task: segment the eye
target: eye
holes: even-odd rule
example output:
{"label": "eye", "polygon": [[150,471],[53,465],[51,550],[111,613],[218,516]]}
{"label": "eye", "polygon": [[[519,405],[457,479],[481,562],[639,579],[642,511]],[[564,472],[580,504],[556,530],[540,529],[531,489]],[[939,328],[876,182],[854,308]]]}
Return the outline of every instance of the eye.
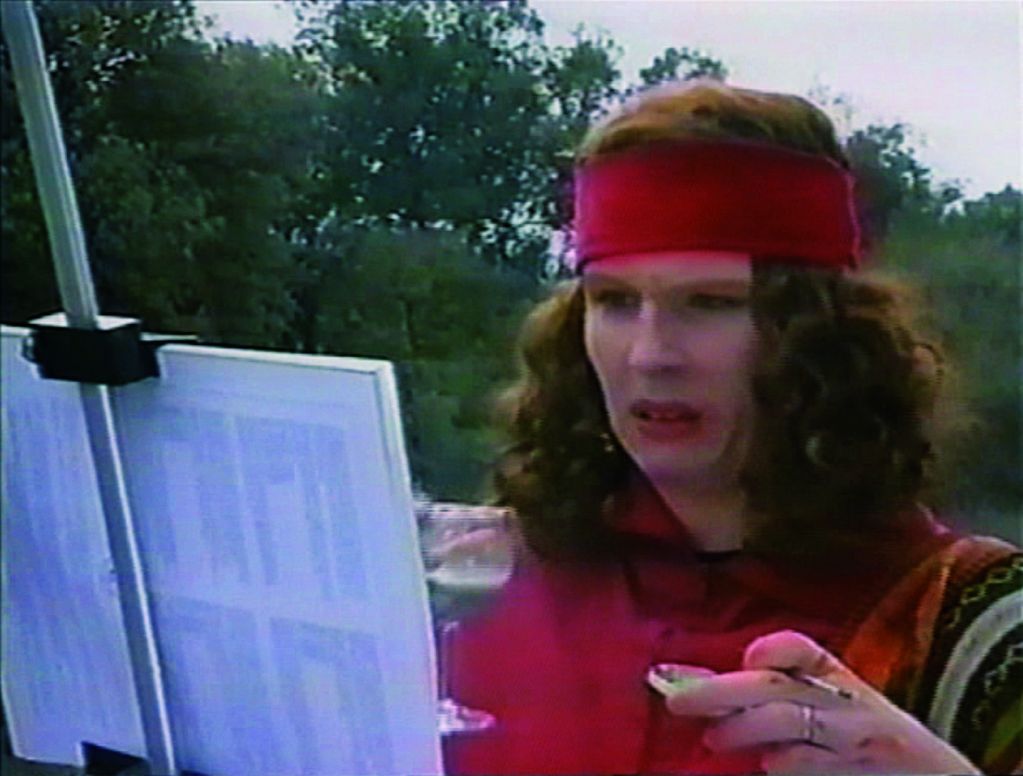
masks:
{"label": "eye", "polygon": [[701,293],[691,295],[689,301],[689,305],[698,309],[712,311],[722,311],[737,310],[745,308],[749,301],[747,297],[743,296],[728,294]]}
{"label": "eye", "polygon": [[587,296],[590,304],[608,311],[626,311],[638,308],[640,303],[639,295],[626,290],[608,288],[596,290]]}

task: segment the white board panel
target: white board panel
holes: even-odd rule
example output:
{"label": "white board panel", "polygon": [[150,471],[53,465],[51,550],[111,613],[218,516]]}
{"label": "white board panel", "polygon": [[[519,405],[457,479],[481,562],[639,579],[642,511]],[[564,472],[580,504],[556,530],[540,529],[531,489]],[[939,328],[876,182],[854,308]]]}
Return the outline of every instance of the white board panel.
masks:
{"label": "white board panel", "polygon": [[142,757],[145,750],[113,569],[77,384],[37,378],[34,366],[19,355],[28,330],[3,326],[0,406],[2,410],[2,506],[0,546],[2,569],[2,626],[0,652],[3,700],[15,754],[26,759],[82,765],[80,744],[84,741]]}
{"label": "white board panel", "polygon": [[160,350],[161,377],[115,390],[114,399],[130,499],[148,578],[179,767],[215,775],[439,773],[440,767],[428,602],[418,550],[407,466],[391,367],[387,362],[170,345]]}

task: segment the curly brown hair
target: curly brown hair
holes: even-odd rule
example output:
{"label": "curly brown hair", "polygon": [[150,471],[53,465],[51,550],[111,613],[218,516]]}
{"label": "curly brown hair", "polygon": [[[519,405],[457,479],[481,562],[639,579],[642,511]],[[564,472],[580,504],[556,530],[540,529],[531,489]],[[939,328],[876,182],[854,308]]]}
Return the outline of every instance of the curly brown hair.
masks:
{"label": "curly brown hair", "polygon": [[[824,558],[884,537],[938,480],[934,447],[941,428],[957,428],[949,405],[938,402],[949,371],[940,348],[918,332],[919,304],[909,286],[878,276],[847,276],[835,270],[806,267],[798,258],[754,257],[751,305],[760,345],[752,386],[757,408],[752,446],[740,478],[757,521],[749,527],[746,548],[756,552]],[[597,378],[584,350],[583,327],[585,304],[577,280],[561,285],[527,317],[520,340],[521,377],[499,401],[499,417],[510,439],[494,470],[495,501],[516,511],[526,543],[541,557],[590,560],[610,552],[614,542],[609,520],[633,466],[611,431]],[[644,93],[591,130],[579,149],[579,163],[646,143],[672,138],[701,137],[757,139],[826,156],[848,166],[829,120],[820,110],[799,97],[756,92],[705,81],[657,88]]]}
{"label": "curly brown hair", "polygon": [[[938,395],[949,370],[939,347],[916,332],[913,292],[893,281],[844,276],[830,271],[770,263],[755,263],[750,303],[761,342],[752,381],[757,410],[751,449],[741,479],[752,508],[761,519],[751,526],[746,547],[763,552],[822,556],[853,549],[898,527],[898,518],[939,482],[935,440],[950,424],[950,410],[939,411]],[[528,546],[540,556],[577,559],[597,557],[612,548],[613,536],[608,520],[633,464],[612,433],[595,373],[583,345],[584,298],[576,280],[560,287],[528,316],[520,341],[522,377],[501,399],[501,417],[511,442],[500,457],[493,479],[499,504],[515,508]]]}

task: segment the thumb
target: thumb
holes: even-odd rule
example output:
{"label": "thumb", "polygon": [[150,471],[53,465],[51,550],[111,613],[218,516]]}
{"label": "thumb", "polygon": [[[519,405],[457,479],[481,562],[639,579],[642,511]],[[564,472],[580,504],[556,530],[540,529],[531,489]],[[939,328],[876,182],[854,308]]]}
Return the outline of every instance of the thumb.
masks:
{"label": "thumb", "polygon": [[748,670],[767,669],[794,670],[813,676],[821,676],[838,673],[852,674],[836,657],[807,636],[792,630],[785,630],[772,633],[754,640],[747,647],[744,654],[743,667]]}

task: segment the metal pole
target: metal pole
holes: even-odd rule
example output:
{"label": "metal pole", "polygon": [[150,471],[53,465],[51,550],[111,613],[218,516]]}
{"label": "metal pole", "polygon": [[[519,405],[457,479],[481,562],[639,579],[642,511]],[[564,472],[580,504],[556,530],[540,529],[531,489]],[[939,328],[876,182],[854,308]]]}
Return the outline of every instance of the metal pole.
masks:
{"label": "metal pole", "polygon": [[[88,261],[82,227],[34,9],[29,0],[1,0],[0,10],[21,112],[24,119],[33,167],[52,249],[59,290],[70,327],[93,329],[99,328],[99,311]],[[79,386],[119,594],[148,759],[153,776],[173,776],[177,773],[167,706],[142,565],[127,496],[108,386],[83,384]]]}

